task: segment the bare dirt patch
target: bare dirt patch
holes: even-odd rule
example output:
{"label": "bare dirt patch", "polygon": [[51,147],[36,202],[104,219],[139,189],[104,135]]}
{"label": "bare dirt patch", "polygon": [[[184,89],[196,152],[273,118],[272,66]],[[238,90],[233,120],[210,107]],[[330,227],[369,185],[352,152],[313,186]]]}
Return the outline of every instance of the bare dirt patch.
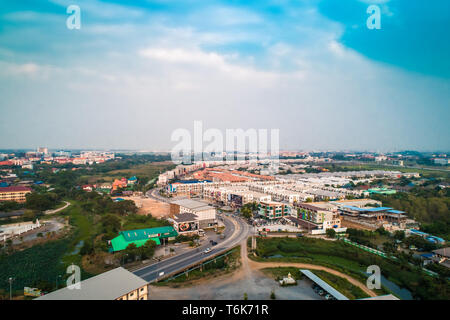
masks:
{"label": "bare dirt patch", "polygon": [[138,214],[146,215],[151,214],[153,217],[158,218],[166,217],[169,215],[169,211],[170,205],[167,203],[161,202],[150,198],[146,198],[138,197],[130,196],[132,197],[122,197],[125,199],[134,201],[138,209]]}

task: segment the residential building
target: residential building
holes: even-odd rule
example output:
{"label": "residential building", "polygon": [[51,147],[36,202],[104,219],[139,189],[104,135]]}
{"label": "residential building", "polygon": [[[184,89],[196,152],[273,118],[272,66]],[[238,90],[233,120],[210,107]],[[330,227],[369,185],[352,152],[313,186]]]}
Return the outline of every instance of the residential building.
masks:
{"label": "residential building", "polygon": [[11,186],[9,187],[1,187],[0,190],[0,201],[8,201],[25,202],[26,200],[26,196],[27,194],[32,192],[32,189],[28,187],[20,186]]}

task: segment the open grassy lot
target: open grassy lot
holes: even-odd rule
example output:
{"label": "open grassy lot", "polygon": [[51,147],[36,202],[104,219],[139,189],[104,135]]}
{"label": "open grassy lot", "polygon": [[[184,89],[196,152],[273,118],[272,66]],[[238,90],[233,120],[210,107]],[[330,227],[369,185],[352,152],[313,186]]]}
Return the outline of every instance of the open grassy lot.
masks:
{"label": "open grassy lot", "polygon": [[[439,177],[450,178],[450,170],[447,168],[431,167],[429,168],[420,166],[418,167],[404,167],[387,165],[370,163],[358,164],[348,164],[340,163],[336,165],[339,169],[338,171],[343,170],[341,169],[348,170],[356,170],[354,171],[363,170],[385,170],[405,172],[405,173],[410,172],[416,172],[426,177]],[[331,169],[331,165],[324,165],[324,168]]]}
{"label": "open grassy lot", "polygon": [[168,161],[162,162],[152,162],[141,164],[134,165],[126,169],[114,170],[103,173],[93,174],[95,175],[87,175],[80,177],[83,179],[87,179],[88,183],[92,184],[98,182],[111,182],[115,179],[123,177],[127,177],[128,178],[132,176],[143,177],[147,177],[148,179],[152,179],[158,176],[160,172],[165,172],[163,171],[169,170],[174,166],[172,162]]}
{"label": "open grassy lot", "polygon": [[321,270],[313,270],[314,275],[315,274],[331,286],[340,292],[351,300],[356,299],[360,299],[370,297],[366,293],[359,288],[355,286],[345,279],[329,273],[325,271]]}

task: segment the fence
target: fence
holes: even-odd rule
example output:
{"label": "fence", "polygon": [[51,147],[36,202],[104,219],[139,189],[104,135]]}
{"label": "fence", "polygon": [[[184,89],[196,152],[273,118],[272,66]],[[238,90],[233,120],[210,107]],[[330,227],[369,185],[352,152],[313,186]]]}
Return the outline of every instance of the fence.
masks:
{"label": "fence", "polygon": [[190,272],[200,268],[210,263],[215,262],[216,262],[217,259],[223,258],[229,255],[234,252],[237,248],[235,248],[221,255],[216,256],[207,261],[201,262],[197,265],[184,271],[180,271],[175,274],[174,276],[166,277],[168,278],[163,281],[165,282],[169,282],[167,281],[173,280]]}

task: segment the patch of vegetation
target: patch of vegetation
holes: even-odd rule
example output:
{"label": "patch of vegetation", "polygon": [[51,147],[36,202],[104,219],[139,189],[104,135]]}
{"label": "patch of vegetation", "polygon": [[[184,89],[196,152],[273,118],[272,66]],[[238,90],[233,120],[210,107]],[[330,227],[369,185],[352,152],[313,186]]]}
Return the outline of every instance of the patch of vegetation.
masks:
{"label": "patch of vegetation", "polygon": [[164,286],[178,287],[182,285],[185,286],[193,284],[196,280],[205,279],[218,276],[232,272],[240,266],[240,246],[239,246],[229,251],[227,251],[231,253],[226,256],[223,256],[219,258],[208,260],[212,261],[202,266],[201,270],[197,268],[187,273],[181,273],[171,278],[156,283],[153,285]]}
{"label": "patch of vegetation", "polygon": [[65,275],[65,267],[60,261],[69,248],[70,243],[70,239],[63,240],[52,241],[42,244],[36,245],[22,251],[17,251],[8,255],[0,254],[0,279],[5,281],[0,281],[0,289],[9,290],[9,285],[6,279],[10,277],[14,278],[13,286],[13,290],[23,292],[23,286],[37,287],[43,290],[48,291],[53,290],[55,286],[55,279],[60,275]]}
{"label": "patch of vegetation", "polygon": [[[382,271],[383,276],[401,287],[409,290],[415,299],[450,299],[450,286],[447,279],[439,279],[433,278],[425,274],[420,266],[409,265],[408,260],[400,255],[397,261],[386,259],[351,246],[341,241],[327,241],[322,239],[304,238],[300,239],[286,238],[258,238],[256,252],[258,257],[253,259],[262,261],[266,260],[288,262],[300,262],[326,266],[347,274],[365,283],[366,279],[364,274],[368,266],[373,265],[378,265]],[[375,290],[378,294],[384,294],[388,292],[384,289],[379,291]]]}
{"label": "patch of vegetation", "polygon": [[373,196],[373,198],[382,202],[383,206],[393,207],[397,210],[405,211],[408,215],[410,217],[415,219],[423,224],[421,229],[434,235],[442,237],[447,240],[450,240],[450,187],[442,190],[438,188],[434,189],[428,189],[421,187],[414,187],[409,193],[399,192],[393,195],[379,195]]}

